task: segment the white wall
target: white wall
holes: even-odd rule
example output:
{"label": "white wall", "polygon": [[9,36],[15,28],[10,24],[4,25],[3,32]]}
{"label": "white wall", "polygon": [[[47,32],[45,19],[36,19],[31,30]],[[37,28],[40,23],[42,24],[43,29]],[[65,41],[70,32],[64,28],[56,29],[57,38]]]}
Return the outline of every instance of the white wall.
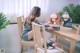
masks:
{"label": "white wall", "polygon": [[49,0],[48,7],[46,13],[42,14],[42,15],[39,19],[39,20],[44,21],[49,18],[49,16],[53,13],[62,11],[63,7],[64,7],[70,3],[76,3],[74,4],[80,3],[80,0],[79,1],[75,1],[65,0]]}
{"label": "white wall", "polygon": [[48,12],[44,13],[46,15],[42,15],[40,19],[45,21],[45,19],[49,18],[49,17],[52,13],[59,12],[63,9],[64,6],[68,4],[69,3],[65,0],[49,0],[47,11]]}

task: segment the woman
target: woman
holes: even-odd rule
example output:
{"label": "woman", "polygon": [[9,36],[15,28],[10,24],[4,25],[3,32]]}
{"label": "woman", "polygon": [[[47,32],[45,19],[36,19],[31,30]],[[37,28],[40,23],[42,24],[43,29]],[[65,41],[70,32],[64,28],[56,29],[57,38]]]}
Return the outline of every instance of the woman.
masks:
{"label": "woman", "polygon": [[33,7],[28,17],[25,19],[24,24],[24,29],[22,34],[22,38],[24,41],[28,41],[33,39],[32,26],[32,24],[30,23],[34,22],[39,24],[39,22],[35,19],[40,16],[40,11],[42,10],[38,7],[36,6],[34,7]]}
{"label": "woman", "polygon": [[55,13],[51,15],[48,21],[49,25],[53,27],[53,30],[59,30],[60,28],[60,18],[58,13]]}
{"label": "woman", "polygon": [[67,27],[72,27],[72,20],[69,15],[69,14],[65,12],[62,16],[62,26]]}
{"label": "woman", "polygon": [[[51,14],[51,15],[48,21],[48,25],[46,26],[50,26],[48,28],[48,30],[55,30],[59,31],[60,29],[60,18],[58,13],[55,13]],[[48,49],[52,49],[56,47],[54,46],[58,44],[55,43],[55,39],[53,40],[54,39],[50,40],[49,40],[53,35],[48,32],[46,32],[47,45]]]}
{"label": "woman", "polygon": [[[24,24],[24,29],[22,34],[22,38],[24,41],[28,41],[33,39],[32,26],[32,24],[30,23],[34,22],[38,24],[41,24],[35,19],[40,16],[40,11],[42,10],[38,7],[36,6],[34,7],[33,7],[28,17],[25,19]],[[46,29],[50,28],[49,27],[49,25],[45,25]]]}

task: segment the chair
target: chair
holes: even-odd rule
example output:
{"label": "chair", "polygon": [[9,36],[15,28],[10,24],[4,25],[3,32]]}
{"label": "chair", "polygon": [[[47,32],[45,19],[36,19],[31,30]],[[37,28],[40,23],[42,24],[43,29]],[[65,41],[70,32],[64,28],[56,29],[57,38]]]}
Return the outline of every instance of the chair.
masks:
{"label": "chair", "polygon": [[22,53],[22,46],[25,46],[23,45],[28,46],[34,46],[34,41],[24,41],[21,39],[23,27],[23,19],[24,21],[23,16],[21,16],[17,18],[18,30],[19,30],[20,40],[20,53]]}
{"label": "chair", "polygon": [[[64,53],[64,50],[60,49],[62,48],[56,47],[56,48],[51,50],[47,49],[46,44],[46,40],[45,31],[45,27],[41,25],[39,25],[33,22],[32,25],[33,32],[34,36],[34,40],[35,48],[37,52],[38,53]],[[44,48],[41,46],[44,45]]]}

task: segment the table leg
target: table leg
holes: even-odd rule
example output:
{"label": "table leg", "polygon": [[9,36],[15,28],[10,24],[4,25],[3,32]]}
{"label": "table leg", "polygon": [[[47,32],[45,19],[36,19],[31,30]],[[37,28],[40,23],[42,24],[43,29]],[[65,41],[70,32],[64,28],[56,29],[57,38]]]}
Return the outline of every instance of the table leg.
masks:
{"label": "table leg", "polygon": [[75,47],[76,40],[75,42],[75,40],[71,40],[70,43],[70,49],[69,53],[74,53]]}

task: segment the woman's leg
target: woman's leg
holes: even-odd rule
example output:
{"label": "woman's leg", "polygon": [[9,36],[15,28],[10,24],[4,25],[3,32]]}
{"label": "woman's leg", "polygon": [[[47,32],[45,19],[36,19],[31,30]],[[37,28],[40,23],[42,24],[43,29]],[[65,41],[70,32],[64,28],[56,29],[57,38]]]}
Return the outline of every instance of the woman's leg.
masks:
{"label": "woman's leg", "polygon": [[27,33],[26,34],[24,30],[24,33],[22,34],[22,38],[25,42],[26,41],[33,39],[33,35],[32,31],[31,31]]}
{"label": "woman's leg", "polygon": [[31,30],[29,33],[28,31],[28,40],[34,39],[33,38],[33,34]]}

